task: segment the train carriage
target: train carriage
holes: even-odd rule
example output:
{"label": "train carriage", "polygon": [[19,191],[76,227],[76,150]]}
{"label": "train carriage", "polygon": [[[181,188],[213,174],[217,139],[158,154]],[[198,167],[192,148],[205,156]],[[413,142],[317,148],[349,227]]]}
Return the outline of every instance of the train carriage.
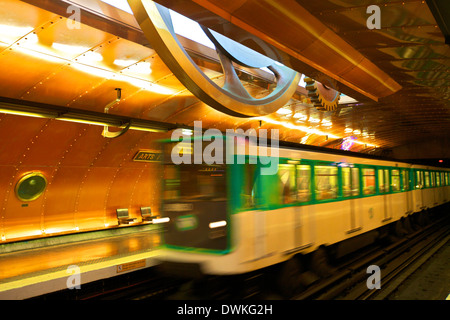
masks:
{"label": "train carriage", "polygon": [[[210,163],[194,161],[194,139],[165,143],[165,149],[162,215],[164,224],[164,248],[160,257],[162,269],[181,274],[229,275],[245,273],[277,264],[288,260],[295,255],[315,252],[319,248],[339,244],[351,239],[357,239],[356,249],[383,234],[403,218],[441,204],[449,200],[449,169],[433,168],[320,148],[300,148],[280,147],[277,157],[272,157],[272,161],[278,163],[276,174],[262,174],[262,169],[267,166],[268,160],[257,155],[271,153],[263,147],[251,148],[246,138],[239,140],[247,145],[239,152],[237,147],[233,147],[233,163]],[[175,164],[169,156],[175,151],[186,156],[193,162]],[[221,153],[224,159],[232,159],[224,155],[231,150],[225,150]],[[340,254],[346,254],[349,249],[341,248]],[[208,146],[203,140],[202,151]]]}

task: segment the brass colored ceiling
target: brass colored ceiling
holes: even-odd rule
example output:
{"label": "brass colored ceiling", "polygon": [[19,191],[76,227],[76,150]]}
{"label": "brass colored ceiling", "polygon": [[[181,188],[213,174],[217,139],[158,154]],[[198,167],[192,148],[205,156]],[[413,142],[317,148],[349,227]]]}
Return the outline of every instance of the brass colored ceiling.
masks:
{"label": "brass colored ceiling", "polygon": [[[401,90],[391,95],[380,98],[377,103],[357,96],[361,103],[351,108],[342,109],[334,124],[364,132],[375,133],[379,145],[388,148],[448,136],[450,132],[450,107],[449,66],[450,50],[438,25],[425,0],[407,0],[403,1],[379,0],[356,1],[350,0],[326,0],[316,1],[304,0],[258,1],[248,0],[234,1],[228,6],[221,6],[220,0],[156,0],[213,28],[220,29],[231,37],[236,37],[236,31],[229,26],[228,21],[247,29],[246,31],[255,34],[261,30],[265,30],[267,24],[272,25],[271,40],[280,43],[278,47],[289,46],[292,42],[289,38],[308,40],[303,35],[286,28],[282,28],[284,21],[264,20],[259,16],[247,14],[252,9],[264,11],[258,8],[258,4],[271,2],[274,9],[290,7],[290,16],[297,14],[301,10],[305,9],[327,27],[402,86]],[[366,12],[368,5],[378,5],[381,10],[381,30],[369,30],[365,24],[369,16]],[[319,59],[323,56],[327,58],[327,52],[316,52]],[[448,21],[450,17],[442,17]],[[331,63],[339,63],[331,59]]]}
{"label": "brass colored ceiling", "polygon": [[[450,46],[445,43],[445,39],[425,1],[421,0],[399,1],[358,1],[359,5],[355,7],[355,1],[343,0],[305,1],[296,0],[351,45],[387,73],[403,87],[400,91],[375,103],[368,102],[360,106],[345,110],[345,117],[353,117],[356,123],[372,128],[376,133],[377,138],[384,140],[391,146],[407,144],[432,138],[447,137],[450,133]],[[381,30],[370,30],[365,27],[366,20],[369,15],[365,13],[367,6],[376,3],[381,9]]]}
{"label": "brass colored ceiling", "polygon": [[[106,105],[116,98],[115,88],[122,88],[122,100],[110,109],[108,113],[132,117],[188,125],[197,120],[203,121],[203,128],[260,128],[280,128],[280,139],[322,146],[339,147],[343,138],[351,135],[358,137],[352,151],[372,152],[374,147],[391,148],[421,139],[450,135],[449,74],[449,50],[425,2],[421,1],[368,1],[355,7],[354,1],[327,0],[311,2],[298,0],[299,4],[321,20],[325,25],[402,86],[401,90],[376,102],[362,97],[359,103],[344,106],[337,112],[318,112],[308,101],[302,87],[286,106],[284,111],[264,118],[242,119],[223,114],[202,103],[182,86],[139,31],[131,15],[105,4],[97,4],[106,15],[100,18],[95,13],[83,11],[81,29],[68,29],[68,14],[61,11],[68,6],[61,1],[29,1],[1,0],[0,13],[0,64],[5,67],[0,74],[0,96],[98,112],[103,112]],[[223,80],[217,58],[212,50],[184,39],[189,51],[205,72],[219,83]],[[256,74],[246,70],[239,71],[252,95],[266,95],[270,81],[264,74]],[[366,28],[366,8],[369,3],[382,6],[382,29],[374,31]]]}

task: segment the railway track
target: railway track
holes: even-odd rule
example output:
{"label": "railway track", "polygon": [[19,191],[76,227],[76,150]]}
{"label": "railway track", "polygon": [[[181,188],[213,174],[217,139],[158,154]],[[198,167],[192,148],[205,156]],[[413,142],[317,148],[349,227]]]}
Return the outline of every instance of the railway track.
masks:
{"label": "railway track", "polygon": [[181,283],[179,280],[170,279],[159,277],[156,277],[147,279],[127,285],[115,288],[84,297],[79,300],[133,300],[156,299],[154,300],[163,299],[168,294],[178,289]]}
{"label": "railway track", "polygon": [[[337,271],[333,276],[319,281],[292,299],[299,300],[305,300],[309,299],[320,300],[329,300],[333,299],[346,300],[386,299],[416,270],[424,263],[438,250],[450,240],[449,219],[444,218],[408,235],[389,246],[376,248],[339,266]],[[367,281],[371,274],[367,272],[370,265],[379,266],[381,273],[380,277],[381,281],[380,285],[381,289],[368,289]]]}
{"label": "railway track", "polygon": [[148,299],[161,300],[175,291],[183,284],[183,280],[172,278],[162,276],[152,268],[145,269],[114,277],[83,284],[79,290],[64,290],[47,294],[30,299],[43,301],[48,300],[137,300]]}
{"label": "railway track", "polygon": [[[450,240],[449,218],[442,218],[406,236],[393,243],[384,247],[378,246],[365,249],[364,253],[357,254],[335,266],[337,270],[332,276],[315,282],[302,292],[291,299],[296,300],[351,300],[386,299],[416,270],[444,245]],[[180,279],[164,277],[150,269],[118,277],[112,280],[103,280],[96,283],[84,285],[86,291],[78,293],[76,297],[69,295],[65,299],[78,300],[162,300],[174,295],[180,299],[283,299],[279,295],[263,285],[265,277],[262,273],[255,273],[250,277],[246,277],[242,283],[241,289],[245,287],[245,294],[240,290],[238,296],[232,288],[230,279],[226,277],[215,277],[216,284],[213,291],[208,291],[198,296],[191,283]],[[373,289],[368,289],[367,280],[370,275],[367,271],[369,265],[379,266],[381,271],[381,290]],[[45,299],[64,299],[64,294],[49,294]],[[201,288],[207,286],[200,283]],[[74,292],[65,292],[71,294]]]}
{"label": "railway track", "polygon": [[[425,262],[450,239],[449,218],[442,218],[406,236],[392,244],[383,247],[379,246],[368,248],[365,252],[343,262],[337,267],[338,271],[332,276],[315,283],[306,290],[292,299],[297,300],[313,299],[318,300],[351,300],[386,299],[391,294],[416,270]],[[216,286],[214,290],[206,295],[197,296],[189,285],[185,286],[189,288],[181,295],[176,295],[182,299],[262,299],[279,299],[278,295],[265,295],[267,289],[261,287],[261,275],[257,273],[251,277],[245,278],[243,285],[247,294],[242,294],[242,290],[237,296],[226,284],[232,282],[220,276],[217,280],[221,284]],[[136,293],[127,288],[124,292],[101,297],[103,299],[133,299],[137,300],[146,299],[163,299],[177,290],[182,283],[174,279],[168,280],[155,279],[147,281],[149,286],[151,283],[151,290],[137,289]],[[381,290],[374,289],[370,290],[367,286],[367,280],[369,275],[366,268],[371,265],[379,266],[381,270]],[[173,285],[169,282],[173,280]]]}

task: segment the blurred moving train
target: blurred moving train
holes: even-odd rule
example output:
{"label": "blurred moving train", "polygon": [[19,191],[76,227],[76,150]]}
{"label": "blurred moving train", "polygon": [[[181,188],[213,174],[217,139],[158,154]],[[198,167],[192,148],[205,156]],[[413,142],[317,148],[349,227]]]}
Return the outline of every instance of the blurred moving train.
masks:
{"label": "blurred moving train", "polygon": [[[414,214],[440,205],[450,200],[450,170],[395,161],[389,161],[370,156],[309,146],[305,149],[279,146],[278,173],[273,175],[261,175],[261,169],[264,165],[259,161],[250,165],[251,149],[246,147],[246,162],[242,164],[184,164],[176,165],[171,162],[170,153],[176,145],[172,142],[164,144],[165,151],[162,211],[164,226],[164,249],[160,258],[163,270],[184,274],[225,275],[242,274],[284,262],[295,256],[318,252],[320,248],[334,247],[335,255],[342,255],[402,228],[400,221]],[[192,150],[189,142],[185,150]]]}

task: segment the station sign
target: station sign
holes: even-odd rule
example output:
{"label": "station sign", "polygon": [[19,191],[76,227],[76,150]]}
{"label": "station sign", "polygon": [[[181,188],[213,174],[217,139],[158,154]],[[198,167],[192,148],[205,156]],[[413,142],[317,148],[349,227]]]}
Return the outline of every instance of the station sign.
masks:
{"label": "station sign", "polygon": [[133,159],[133,161],[142,162],[160,162],[162,158],[162,154],[160,151],[152,150],[139,150],[136,154]]}

